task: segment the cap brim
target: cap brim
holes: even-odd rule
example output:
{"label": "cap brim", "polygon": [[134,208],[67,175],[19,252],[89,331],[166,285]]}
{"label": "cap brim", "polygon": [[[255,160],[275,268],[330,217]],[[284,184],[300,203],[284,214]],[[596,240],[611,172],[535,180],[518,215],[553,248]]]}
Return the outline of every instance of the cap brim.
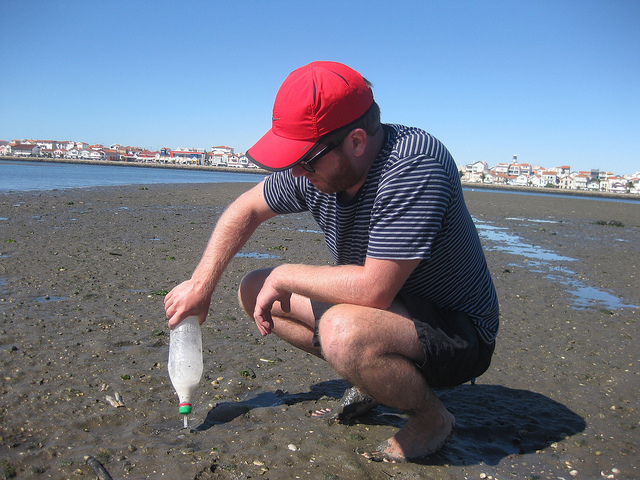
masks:
{"label": "cap brim", "polygon": [[312,140],[294,140],[285,138],[277,135],[270,129],[258,142],[248,150],[246,154],[249,159],[258,166],[270,171],[279,171],[291,168],[301,161],[304,157],[317,143]]}

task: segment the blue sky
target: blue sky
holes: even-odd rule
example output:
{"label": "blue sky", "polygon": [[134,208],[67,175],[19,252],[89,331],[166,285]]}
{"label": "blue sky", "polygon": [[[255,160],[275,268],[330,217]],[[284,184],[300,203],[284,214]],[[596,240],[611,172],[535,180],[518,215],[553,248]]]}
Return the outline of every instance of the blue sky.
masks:
{"label": "blue sky", "polygon": [[126,1],[4,0],[0,2],[0,140],[28,138],[85,141],[91,143],[135,145],[150,149],[226,145],[245,152],[270,126],[271,110],[278,87],[292,70],[314,60],[333,60],[348,64],[373,82],[375,99],[381,106],[383,121],[421,127],[441,139],[459,164],[508,162],[516,153],[520,162],[547,166],[570,165],[573,171],[595,168],[625,174],[640,171],[640,3],[636,0],[384,1],[162,1]]}

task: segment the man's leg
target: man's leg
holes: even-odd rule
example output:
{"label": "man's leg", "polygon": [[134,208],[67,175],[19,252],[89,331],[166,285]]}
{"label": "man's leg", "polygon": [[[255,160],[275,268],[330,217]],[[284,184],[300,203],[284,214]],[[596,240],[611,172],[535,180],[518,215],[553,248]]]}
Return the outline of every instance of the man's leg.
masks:
{"label": "man's leg", "polygon": [[[274,323],[272,332],[295,347],[319,357],[322,357],[320,347],[313,347],[313,339],[315,324],[315,320],[310,300],[304,297],[293,294],[290,301],[291,310],[287,312],[283,311],[279,302],[275,303],[271,312]],[[273,269],[263,269],[251,272],[242,279],[238,294],[240,303],[250,317],[252,319],[256,298],[266,278]]]}
{"label": "man's leg", "polygon": [[[278,302],[271,313],[274,320],[273,333],[298,348],[322,358],[321,349],[313,346],[313,342],[316,314],[311,306],[309,299],[294,294],[291,300],[291,312],[283,312]],[[339,406],[333,412],[329,409],[318,410],[311,415],[326,417],[332,423],[340,423],[365,414],[380,403],[364,394],[355,386],[347,390],[342,398]],[[256,297],[271,269],[262,269],[250,273],[243,278],[239,291],[239,300],[246,312],[252,317]]]}
{"label": "man's leg", "polygon": [[[456,421],[435,395],[415,365],[424,363],[424,354],[413,323],[404,308],[396,304],[388,311],[353,305],[337,305],[329,309],[322,318],[319,328],[322,351],[312,344],[315,322],[310,299],[292,294],[290,311],[284,312],[277,301],[274,305],[272,315],[274,323],[273,333],[294,346],[327,360],[339,374],[371,396],[378,402],[405,412],[410,416],[406,425],[395,435],[366,456],[375,460],[401,461],[425,456],[437,450],[449,439]],[[239,301],[252,319],[256,297],[271,269],[253,271],[243,278],[239,291]]]}
{"label": "man's leg", "polygon": [[337,305],[328,310],[320,322],[319,331],[323,354],[325,358],[339,374],[381,403],[407,413],[409,417],[405,426],[373,452],[364,455],[374,460],[401,461],[423,457],[437,451],[451,436],[455,423],[455,419],[433,392],[415,364],[423,364],[424,354],[413,323],[402,306],[395,304],[390,311],[352,305]]}

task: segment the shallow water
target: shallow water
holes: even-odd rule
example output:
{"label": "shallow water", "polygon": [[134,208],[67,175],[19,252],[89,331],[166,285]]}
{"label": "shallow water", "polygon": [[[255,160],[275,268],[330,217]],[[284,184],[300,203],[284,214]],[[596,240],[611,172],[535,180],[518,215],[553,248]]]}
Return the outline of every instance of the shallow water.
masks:
{"label": "shallow water", "polygon": [[507,227],[500,227],[484,223],[476,222],[476,227],[481,238],[489,240],[494,244],[493,248],[510,254],[524,256],[528,258],[547,262],[552,261],[575,261],[575,259],[557,254],[556,252],[544,249],[538,246],[526,243],[522,238],[510,232]]}
{"label": "shallow water", "polygon": [[[578,274],[565,266],[566,263],[578,261],[577,259],[562,255],[554,251],[527,242],[517,235],[511,232],[508,227],[494,225],[488,222],[484,222],[474,219],[478,233],[484,242],[484,248],[489,251],[494,250],[520,257],[518,262],[508,264],[512,266],[526,268],[533,272],[542,274],[549,280],[560,285],[574,297],[572,307],[578,310],[595,306],[600,306],[614,310],[622,308],[639,308],[638,305],[627,304],[614,294],[591,286],[578,279]],[[515,218],[504,219],[528,223],[559,223],[552,220],[546,220]]]}
{"label": "shallow water", "polygon": [[0,160],[0,192],[46,190],[103,186],[109,186],[139,184],[184,184],[199,183],[260,182],[264,177],[264,173],[250,173],[191,170],[170,168],[147,168],[129,165],[103,165],[54,163]]}
{"label": "shallow water", "polygon": [[281,258],[278,256],[274,256],[276,255],[254,252],[240,252],[234,256],[241,258],[263,259],[270,259]]}

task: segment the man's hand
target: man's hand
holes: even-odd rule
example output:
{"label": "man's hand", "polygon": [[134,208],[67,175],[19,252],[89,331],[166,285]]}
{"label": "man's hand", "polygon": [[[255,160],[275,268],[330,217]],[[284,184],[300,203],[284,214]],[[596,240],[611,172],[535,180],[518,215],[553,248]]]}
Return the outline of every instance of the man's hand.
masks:
{"label": "man's hand", "polygon": [[291,293],[282,289],[277,287],[277,275],[273,273],[278,269],[274,269],[265,281],[256,299],[256,303],[253,316],[256,324],[261,334],[265,336],[271,333],[273,326],[273,321],[271,313],[274,302],[279,301],[281,305],[281,309],[285,312],[290,312],[290,305]]}
{"label": "man's hand", "polygon": [[192,280],[188,280],[174,287],[165,297],[164,302],[166,315],[169,321],[167,325],[172,329],[188,316],[198,316],[200,325],[204,322],[208,313],[211,300],[211,295],[203,290]]}

